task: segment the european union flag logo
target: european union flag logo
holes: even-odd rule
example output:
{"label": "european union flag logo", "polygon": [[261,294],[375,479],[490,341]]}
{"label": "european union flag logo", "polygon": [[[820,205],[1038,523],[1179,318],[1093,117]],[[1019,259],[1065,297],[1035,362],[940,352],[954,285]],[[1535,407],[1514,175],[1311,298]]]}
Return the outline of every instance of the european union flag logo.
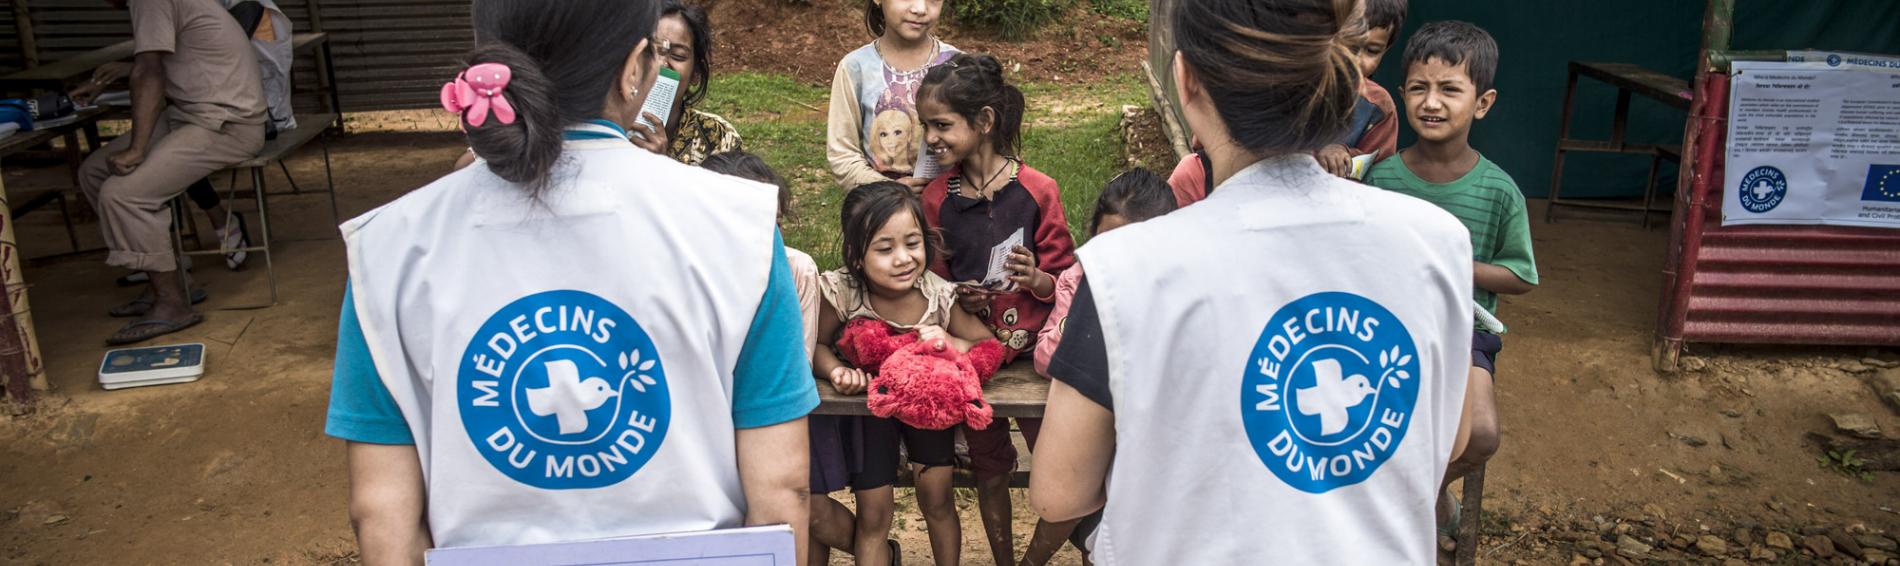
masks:
{"label": "european union flag logo", "polygon": [[1863,190],[1861,201],[1869,201],[1900,202],[1900,165],[1886,165],[1877,164],[1871,165]]}

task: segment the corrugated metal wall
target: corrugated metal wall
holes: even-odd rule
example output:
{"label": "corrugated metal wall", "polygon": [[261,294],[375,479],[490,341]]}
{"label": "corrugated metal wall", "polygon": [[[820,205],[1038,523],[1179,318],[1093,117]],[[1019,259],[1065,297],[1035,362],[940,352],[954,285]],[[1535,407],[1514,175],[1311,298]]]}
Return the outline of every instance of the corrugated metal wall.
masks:
{"label": "corrugated metal wall", "polygon": [[1660,346],[1685,342],[1856,345],[1900,345],[1900,230],[1809,226],[1721,226],[1721,205],[1727,183],[1722,177],[1727,106],[1727,75],[1715,74],[1699,90],[1709,107],[1699,109],[1704,130],[1699,134],[1696,174],[1686,208],[1678,200],[1678,241],[1672,242],[1659,330]]}
{"label": "corrugated metal wall", "polygon": [[[458,58],[473,42],[468,0],[277,0],[299,32],[312,31],[317,25],[310,8],[317,5],[322,29],[329,33],[343,107],[348,111],[425,107],[436,103],[440,87],[456,69]],[[40,62],[50,62],[131,38],[128,13],[110,8],[104,0],[14,0],[0,15],[0,72],[10,72],[25,66],[14,2],[25,2]],[[296,67],[296,79],[301,84],[315,83],[313,60],[300,54]],[[313,100],[299,100],[300,107],[315,106]]]}

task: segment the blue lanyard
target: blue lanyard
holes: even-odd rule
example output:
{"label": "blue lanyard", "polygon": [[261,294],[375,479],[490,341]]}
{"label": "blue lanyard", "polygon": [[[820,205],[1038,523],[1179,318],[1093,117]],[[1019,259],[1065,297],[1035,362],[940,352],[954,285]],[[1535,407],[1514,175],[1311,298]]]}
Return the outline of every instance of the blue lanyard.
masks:
{"label": "blue lanyard", "polygon": [[576,140],[584,140],[605,139],[625,141],[630,140],[629,135],[624,128],[610,121],[603,119],[592,119],[569,127],[563,131],[563,139],[571,141]]}

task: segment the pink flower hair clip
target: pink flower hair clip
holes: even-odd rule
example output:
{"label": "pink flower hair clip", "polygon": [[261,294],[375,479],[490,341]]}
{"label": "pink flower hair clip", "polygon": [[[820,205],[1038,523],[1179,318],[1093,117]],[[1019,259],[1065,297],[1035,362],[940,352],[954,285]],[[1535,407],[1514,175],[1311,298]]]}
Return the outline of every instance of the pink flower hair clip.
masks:
{"label": "pink flower hair clip", "polygon": [[496,118],[503,124],[513,124],[516,118],[516,113],[510,102],[501,94],[510,81],[512,74],[510,67],[497,63],[482,63],[467,69],[453,81],[443,85],[440,97],[445,110],[462,115],[469,126],[479,127],[485,123],[491,108]]}

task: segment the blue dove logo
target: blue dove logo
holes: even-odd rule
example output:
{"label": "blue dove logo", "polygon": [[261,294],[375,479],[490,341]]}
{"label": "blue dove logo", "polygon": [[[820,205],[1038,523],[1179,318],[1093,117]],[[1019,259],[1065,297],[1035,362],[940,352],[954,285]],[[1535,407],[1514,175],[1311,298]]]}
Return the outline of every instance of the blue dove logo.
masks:
{"label": "blue dove logo", "polygon": [[1244,369],[1239,406],[1246,435],[1260,461],[1279,479],[1295,489],[1316,494],[1362,482],[1374,475],[1396,452],[1405,437],[1420,393],[1418,348],[1402,322],[1385,307],[1362,296],[1343,292],[1322,292],[1300,298],[1276,310],[1261,333]]}
{"label": "blue dove logo", "polygon": [[1322,436],[1336,434],[1346,428],[1350,409],[1361,404],[1367,397],[1375,392],[1364,375],[1355,374],[1344,378],[1340,362],[1334,359],[1320,359],[1312,362],[1316,381],[1313,387],[1297,390],[1297,403],[1300,414],[1320,417]]}
{"label": "blue dove logo", "polygon": [[457,402],[463,426],[476,450],[500,473],[523,484],[544,489],[579,489],[612,486],[632,477],[655,455],[667,433],[671,407],[664,366],[651,339],[631,316],[607,300],[580,290],[545,291],[516,300],[489,317],[470,340],[457,376]]}

